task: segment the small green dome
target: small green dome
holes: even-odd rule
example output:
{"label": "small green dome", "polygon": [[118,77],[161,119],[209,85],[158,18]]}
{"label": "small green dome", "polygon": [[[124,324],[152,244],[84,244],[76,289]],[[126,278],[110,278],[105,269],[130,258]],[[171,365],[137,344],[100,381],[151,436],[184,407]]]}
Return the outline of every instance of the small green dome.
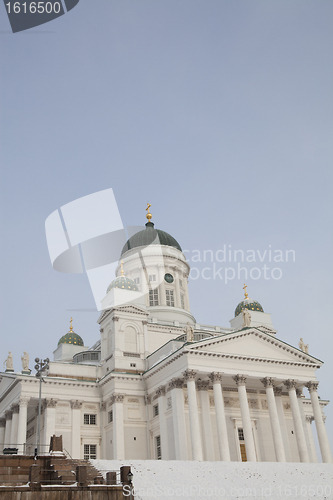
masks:
{"label": "small green dome", "polygon": [[260,303],[256,301],[249,298],[247,298],[238,304],[235,310],[235,317],[239,315],[243,309],[246,309],[255,311],[264,312],[264,311]]}
{"label": "small green dome", "polygon": [[107,294],[111,289],[115,288],[124,289],[126,290],[139,291],[139,290],[136,284],[133,280],[128,278],[124,276],[120,276],[115,279],[112,282],[107,289]]}
{"label": "small green dome", "polygon": [[157,244],[169,246],[173,247],[181,251],[182,250],[178,242],[169,234],[161,230],[154,228],[154,223],[148,222],[145,230],[140,231],[132,236],[125,244],[122,250],[121,255],[122,255],[129,250],[137,247],[146,246],[153,244]]}
{"label": "small green dome", "polygon": [[80,336],[73,331],[69,331],[69,332],[61,337],[58,343],[58,345],[63,344],[71,344],[79,346],[83,346],[84,344],[82,339],[81,336]]}

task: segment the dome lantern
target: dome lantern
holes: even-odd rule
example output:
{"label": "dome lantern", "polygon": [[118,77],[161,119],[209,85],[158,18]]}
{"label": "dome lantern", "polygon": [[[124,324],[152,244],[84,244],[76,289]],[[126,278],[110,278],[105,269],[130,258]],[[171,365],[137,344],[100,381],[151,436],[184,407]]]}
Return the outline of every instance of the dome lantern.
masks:
{"label": "dome lantern", "polygon": [[63,335],[58,342],[58,346],[61,344],[70,344],[80,346],[84,346],[84,344],[83,340],[80,335],[76,334],[73,329],[72,323],[73,319],[71,317],[70,324],[70,330],[66,333],[68,334]]}
{"label": "dome lantern", "polygon": [[249,298],[247,291],[247,285],[244,284],[244,299],[237,306],[235,310],[235,317],[236,317],[241,313],[243,309],[247,309],[251,311],[253,311],[264,312],[263,308],[260,303],[256,301]]}

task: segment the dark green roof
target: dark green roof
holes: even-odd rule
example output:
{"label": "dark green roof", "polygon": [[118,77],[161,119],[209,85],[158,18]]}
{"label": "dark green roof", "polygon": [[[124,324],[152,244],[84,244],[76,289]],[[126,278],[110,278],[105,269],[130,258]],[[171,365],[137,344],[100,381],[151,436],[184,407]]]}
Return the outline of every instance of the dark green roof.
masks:
{"label": "dark green roof", "polygon": [[238,304],[235,310],[235,317],[239,315],[243,309],[246,309],[255,311],[264,312],[263,308],[262,307],[259,302],[256,301],[249,298],[247,298]]}
{"label": "dark green roof", "polygon": [[61,337],[58,343],[58,345],[63,344],[71,344],[75,345],[82,346],[84,345],[83,340],[80,336],[73,331],[69,331],[69,332]]}
{"label": "dark green roof", "polygon": [[121,255],[122,255],[129,250],[137,247],[146,246],[153,244],[170,246],[182,251],[182,250],[178,242],[169,234],[161,230],[154,228],[154,224],[151,222],[147,222],[145,230],[140,231],[132,236],[125,244],[122,250]]}
{"label": "dark green roof", "polygon": [[137,286],[135,282],[132,280],[124,276],[120,276],[113,280],[111,284],[109,286],[107,290],[107,294],[111,289],[115,288],[124,289],[128,290],[139,291]]}

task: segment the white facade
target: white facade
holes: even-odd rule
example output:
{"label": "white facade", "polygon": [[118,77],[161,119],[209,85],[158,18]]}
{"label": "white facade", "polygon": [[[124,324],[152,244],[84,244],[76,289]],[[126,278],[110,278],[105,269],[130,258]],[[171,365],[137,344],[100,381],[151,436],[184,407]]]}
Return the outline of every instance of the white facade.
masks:
{"label": "white facade", "polygon": [[[159,245],[132,248],[122,254],[124,275],[138,284],[139,292],[112,288],[102,302],[104,309],[99,318],[100,338],[92,348],[63,344],[58,347],[42,387],[41,443],[47,446],[53,434],[63,436],[64,447],[72,458],[193,460],[317,462],[311,422],[315,421],[323,462],[332,462],[322,411],[328,402],[318,398],[316,371],[323,363],[310,355],[278,339],[269,314],[251,309],[246,322],[242,312],[230,321],[231,328],[198,324],[191,313],[188,290],[189,266],[182,251],[163,242]],[[32,375],[10,372],[1,373],[0,398],[0,447],[18,446],[19,453],[33,452],[36,442],[39,380]],[[307,386],[312,399],[305,399],[301,389]],[[121,276],[120,266],[116,275]]]}

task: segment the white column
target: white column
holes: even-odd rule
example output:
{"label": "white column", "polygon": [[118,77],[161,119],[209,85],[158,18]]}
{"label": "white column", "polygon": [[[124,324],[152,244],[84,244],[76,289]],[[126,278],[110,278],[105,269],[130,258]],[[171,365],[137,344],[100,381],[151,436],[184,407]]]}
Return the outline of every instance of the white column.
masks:
{"label": "white column", "polygon": [[193,460],[202,461],[203,459],[202,447],[200,429],[198,409],[196,393],[196,387],[195,383],[196,373],[194,370],[186,370],[183,375],[185,380],[187,384],[188,402],[189,409],[190,427],[192,450],[192,456]]}
{"label": "white column", "polygon": [[276,458],[277,462],[286,462],[284,447],[280,425],[276,404],[275,399],[273,387],[273,378],[266,377],[261,380],[266,390],[266,394],[272,432]]}
{"label": "white column", "polygon": [[309,439],[312,462],[317,464],[318,460],[318,459],[314,441],[312,429],[311,424],[314,420],[314,416],[308,416],[308,415],[304,418],[306,418],[306,427]]}
{"label": "white column", "polygon": [[71,458],[81,458],[81,414],[82,402],[75,400],[71,400],[72,416],[72,424],[71,443],[72,447],[71,448]]}
{"label": "white column", "polygon": [[307,446],[307,449],[309,457],[309,462],[313,462],[312,457],[312,453],[307,426],[306,419],[304,411],[303,402],[304,395],[303,394],[302,388],[296,388],[296,393],[302,422],[303,426],[304,433]]}
{"label": "white column", "polygon": [[105,428],[107,424],[107,413],[106,411],[107,407],[106,402],[101,402],[100,405],[100,412],[101,432],[101,459],[106,459],[106,435]]}
{"label": "white column", "polygon": [[215,405],[216,418],[218,435],[220,455],[222,461],[230,461],[230,454],[226,421],[225,414],[223,397],[221,384],[222,380],[222,375],[213,371],[209,376],[209,377],[213,384],[214,399]]}
{"label": "white column", "polygon": [[56,408],[57,404],[57,400],[50,398],[52,399],[45,399],[44,404],[44,429],[43,442],[41,443],[42,447],[41,449],[43,453],[48,452],[49,450],[50,441],[51,437],[55,434]]}
{"label": "white column", "polygon": [[174,271],[175,281],[175,298],[174,296],[175,302],[175,307],[180,308],[181,308],[180,294],[179,277],[176,267]]}
{"label": "white column", "polygon": [[309,462],[309,457],[306,442],[301,416],[297,399],[296,390],[297,381],[289,379],[284,382],[289,394],[290,403],[295,429],[296,439],[301,463],[302,462]]}
{"label": "white column", "polygon": [[124,395],[119,394],[114,394],[111,399],[113,406],[113,460],[125,460],[125,449],[124,426],[124,414],[123,407]]}
{"label": "white column", "polygon": [[215,461],[214,443],[213,438],[211,418],[210,411],[210,403],[208,391],[209,381],[199,381],[198,384],[199,395],[201,407],[201,423],[203,440],[204,456],[205,461]]}
{"label": "white column", "polygon": [[273,391],[274,391],[276,405],[279,418],[280,425],[282,437],[284,445],[284,449],[287,463],[292,461],[290,446],[287,429],[282,400],[281,394],[282,394],[282,387],[274,387]]}
{"label": "white column", "polygon": [[254,439],[253,435],[249,409],[246,390],[246,377],[241,375],[237,375],[233,377],[238,387],[238,391],[242,422],[245,444],[247,460],[250,461],[257,461],[256,458]]}
{"label": "white column", "polygon": [[172,402],[172,413],[174,433],[175,454],[177,460],[188,460],[187,440],[186,431],[184,399],[183,386],[184,380],[177,378],[179,379],[173,379],[170,383],[171,394]]}
{"label": "white column", "polygon": [[11,435],[10,440],[11,446],[17,448],[18,441],[17,440],[18,425],[19,411],[19,404],[15,404],[11,406],[12,416]]}
{"label": "white column", "polygon": [[18,450],[18,454],[24,454],[25,452],[26,437],[27,427],[27,409],[30,398],[21,397],[19,401],[19,407],[18,430],[17,436]]}
{"label": "white column", "polygon": [[4,446],[6,447],[10,447],[11,441],[11,436],[12,416],[12,412],[9,410],[8,409],[5,413],[6,422],[5,433]]}
{"label": "white column", "polygon": [[323,463],[332,463],[333,461],[329,443],[327,434],[319,401],[317,391],[318,386],[320,382],[310,382],[306,384],[306,386],[310,393],[311,400],[317,432],[322,458]]}
{"label": "white column", "polygon": [[5,418],[0,418],[0,454],[2,454],[4,445],[5,434],[6,420]]}
{"label": "white column", "polygon": [[162,386],[157,389],[156,393],[158,398],[159,423],[160,427],[161,451],[163,461],[169,459],[168,440],[167,423],[165,414],[166,410],[166,405],[165,388],[166,387]]}

